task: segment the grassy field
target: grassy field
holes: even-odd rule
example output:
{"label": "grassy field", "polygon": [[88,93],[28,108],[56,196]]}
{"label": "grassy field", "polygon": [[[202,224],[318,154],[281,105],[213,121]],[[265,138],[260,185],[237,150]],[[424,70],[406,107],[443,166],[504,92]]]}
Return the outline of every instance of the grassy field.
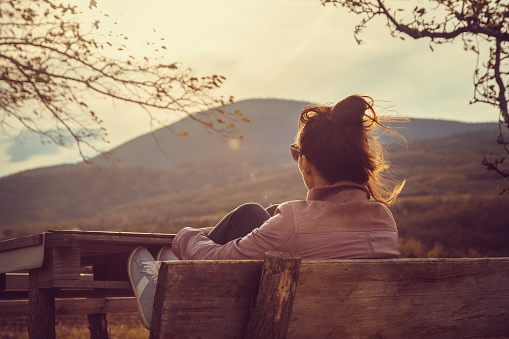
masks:
{"label": "grassy field", "polygon": [[[126,338],[133,339],[146,339],[149,335],[149,331],[142,326],[137,314],[128,313],[130,314],[111,314],[107,316],[109,334],[111,339],[122,339]],[[72,316],[57,316],[55,321],[56,323],[56,337],[60,339],[90,339],[90,333],[88,327],[88,323],[86,315],[74,315]],[[28,318],[8,318],[1,321],[0,328],[0,339],[21,339],[28,338]]]}

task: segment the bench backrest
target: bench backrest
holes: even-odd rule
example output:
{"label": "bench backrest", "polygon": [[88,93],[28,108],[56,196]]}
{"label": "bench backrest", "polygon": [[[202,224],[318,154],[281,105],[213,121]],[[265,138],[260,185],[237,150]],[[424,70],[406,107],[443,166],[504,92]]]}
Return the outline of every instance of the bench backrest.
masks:
{"label": "bench backrest", "polygon": [[[337,260],[302,260],[287,338],[385,337],[390,338],[435,337],[447,338],[476,336],[484,337],[509,336],[509,258],[492,258],[488,259],[417,259]],[[263,261],[180,261],[164,263],[161,268],[155,299],[150,338],[242,338],[258,288]]]}

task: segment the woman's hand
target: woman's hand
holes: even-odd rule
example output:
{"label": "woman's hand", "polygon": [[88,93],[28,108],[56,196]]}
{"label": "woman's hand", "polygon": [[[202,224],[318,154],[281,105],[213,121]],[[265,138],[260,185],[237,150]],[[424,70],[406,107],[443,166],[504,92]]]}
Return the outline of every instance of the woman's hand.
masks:
{"label": "woman's hand", "polygon": [[208,235],[212,230],[214,227],[213,225],[212,227],[199,228],[197,229],[201,231],[206,235],[204,236],[208,236]]}

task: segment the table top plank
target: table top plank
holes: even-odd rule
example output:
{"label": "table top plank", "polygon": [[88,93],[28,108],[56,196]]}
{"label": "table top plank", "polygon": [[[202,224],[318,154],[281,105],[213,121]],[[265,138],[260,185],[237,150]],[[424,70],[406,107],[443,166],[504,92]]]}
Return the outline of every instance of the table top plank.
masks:
{"label": "table top plank", "polygon": [[143,241],[153,241],[170,240],[174,238],[176,234],[158,233],[123,232],[97,231],[93,231],[59,230],[48,230],[47,236],[50,238],[76,239],[80,240],[85,239],[93,241],[109,241],[134,242],[140,241],[140,239],[146,239]]}
{"label": "table top plank", "polygon": [[40,241],[37,245],[38,241],[34,241],[35,237],[22,239],[28,241],[17,242],[15,238],[8,246],[4,246],[4,250],[0,252],[0,274],[5,273],[22,271],[34,268],[38,268],[43,265],[44,253],[44,237],[42,234]]}
{"label": "table top plank", "polygon": [[16,249],[39,245],[43,242],[43,234],[37,234],[36,235],[32,235],[19,238],[9,239],[0,241],[0,252]]}

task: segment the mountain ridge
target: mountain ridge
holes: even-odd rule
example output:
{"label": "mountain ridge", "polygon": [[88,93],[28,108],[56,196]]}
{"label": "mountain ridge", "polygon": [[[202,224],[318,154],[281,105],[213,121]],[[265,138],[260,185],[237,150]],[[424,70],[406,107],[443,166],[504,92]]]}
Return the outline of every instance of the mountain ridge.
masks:
{"label": "mountain ridge", "polygon": [[[238,149],[232,149],[229,145],[228,140],[221,140],[216,133],[208,134],[203,126],[188,117],[166,127],[161,128],[151,133],[143,134],[115,147],[108,152],[110,159],[105,159],[101,156],[93,157],[92,162],[98,165],[111,164],[111,159],[119,159],[115,166],[126,167],[133,167],[168,168],[201,159],[225,156],[238,152],[245,152],[251,150],[277,150],[286,151],[288,147],[293,141],[297,132],[297,121],[301,110],[311,103],[303,101],[276,99],[253,99],[243,100],[224,107],[225,110],[233,111],[238,109],[251,120],[250,123],[240,123],[237,127],[244,139],[240,141]],[[397,124],[388,124],[408,141],[443,137],[469,131],[486,131],[498,129],[498,123],[472,123],[444,120],[411,118],[409,122]],[[89,166],[80,162],[73,164],[64,164],[37,168],[16,173],[3,177],[7,177],[21,173],[30,174],[47,173],[53,171],[69,170],[77,166]],[[385,135],[380,138],[384,142],[402,142],[399,137]],[[181,130],[187,131],[187,137],[180,134]],[[161,146],[167,155],[160,151]],[[159,146],[155,140],[159,138]],[[198,112],[202,114],[207,112]]]}
{"label": "mountain ridge", "polygon": [[[200,158],[207,158],[212,154],[219,156],[249,150],[276,149],[286,149],[294,140],[298,127],[297,122],[301,110],[312,103],[302,101],[275,99],[249,99],[225,106],[224,109],[230,111],[239,110],[250,119],[249,123],[241,123],[237,127],[244,140],[240,141],[238,150],[230,148],[227,140],[222,140],[215,134],[204,133],[204,127],[188,117],[169,126],[175,133],[169,132],[167,128],[160,128],[152,134],[148,133],[130,140],[125,143],[114,148],[110,152],[113,157],[119,159],[118,166],[140,166],[158,168],[166,168]],[[497,123],[469,123],[454,121],[427,119],[410,119],[408,123],[388,124],[407,140],[437,138],[469,131],[494,130],[499,127]],[[384,136],[382,141],[398,142],[397,138]],[[160,151],[159,147],[168,152],[166,156]],[[187,132],[186,136],[179,135],[182,130]],[[94,162],[104,164],[100,159],[96,158]],[[159,140],[158,146],[155,139]]]}

